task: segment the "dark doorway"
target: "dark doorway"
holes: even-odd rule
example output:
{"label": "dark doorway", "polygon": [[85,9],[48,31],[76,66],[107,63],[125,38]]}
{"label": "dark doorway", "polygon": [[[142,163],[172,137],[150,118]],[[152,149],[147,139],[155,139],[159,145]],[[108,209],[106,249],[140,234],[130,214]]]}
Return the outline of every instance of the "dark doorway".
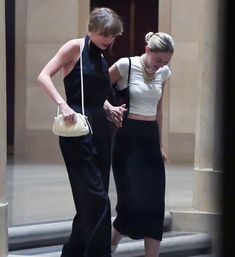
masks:
{"label": "dark doorway", "polygon": [[15,72],[14,74],[15,68],[15,0],[5,0],[6,34],[6,90],[7,100],[6,98],[7,104],[7,151],[8,155],[9,155],[13,154],[14,142],[14,113],[15,91]]}
{"label": "dark doorway", "polygon": [[114,10],[122,19],[124,23],[124,32],[122,36],[118,37],[113,47],[112,55],[108,53],[104,53],[109,65],[113,64],[116,60],[122,57],[129,56],[141,55],[143,53],[145,44],[144,38],[146,33],[151,31],[156,33],[158,30],[158,0],[147,0],[143,1],[135,0],[91,0],[91,10],[96,7],[108,7]]}

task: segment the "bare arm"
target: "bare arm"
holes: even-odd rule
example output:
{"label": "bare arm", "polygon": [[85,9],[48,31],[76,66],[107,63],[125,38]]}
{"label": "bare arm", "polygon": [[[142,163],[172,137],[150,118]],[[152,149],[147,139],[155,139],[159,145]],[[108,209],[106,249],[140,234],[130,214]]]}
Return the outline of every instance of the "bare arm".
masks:
{"label": "bare arm", "polygon": [[109,69],[110,80],[111,86],[115,83],[119,81],[122,77],[116,65],[117,64],[113,64]]}
{"label": "bare arm", "polygon": [[81,40],[71,40],[62,46],[56,54],[46,65],[40,73],[37,79],[38,84],[44,91],[60,108],[60,110],[64,118],[68,122],[75,122],[74,111],[68,106],[66,102],[61,95],[60,95],[52,81],[52,77],[60,70],[62,69],[65,74],[71,70],[75,64],[75,58],[79,57],[80,52],[79,47]]}

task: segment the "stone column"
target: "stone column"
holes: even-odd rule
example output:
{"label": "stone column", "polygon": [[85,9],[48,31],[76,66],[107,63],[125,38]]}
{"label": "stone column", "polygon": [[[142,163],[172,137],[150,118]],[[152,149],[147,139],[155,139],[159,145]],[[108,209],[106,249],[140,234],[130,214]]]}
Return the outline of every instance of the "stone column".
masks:
{"label": "stone column", "polygon": [[[203,6],[204,14],[201,23],[201,38],[200,55],[201,61],[200,82],[197,111],[195,137],[195,149],[194,172],[193,203],[194,212],[200,214],[200,221],[205,217],[204,227],[208,227],[207,232],[210,233],[212,240],[212,252],[221,252],[221,237],[220,233],[221,229],[221,207],[222,165],[221,160],[222,150],[221,136],[222,124],[222,62],[222,45],[221,41],[224,37],[222,29],[224,25],[219,22],[224,21],[221,1],[203,0]],[[200,222],[202,226],[204,223]]]}
{"label": "stone column", "polygon": [[[180,139],[185,138],[180,136],[185,134],[191,135],[190,138],[195,136],[194,167],[193,207],[188,210],[178,211],[171,211],[172,219],[172,230],[185,231],[196,231],[210,233],[212,240],[212,249],[221,245],[218,241],[220,236],[218,234],[220,230],[220,202],[221,162],[220,158],[221,140],[220,134],[221,126],[221,112],[222,90],[220,86],[222,69],[218,65],[222,65],[221,58],[221,40],[224,36],[221,31],[223,19],[223,12],[220,0],[159,0],[159,13],[160,17],[159,30],[165,29],[172,34],[176,44],[176,49],[171,64],[173,80],[171,80],[170,95],[169,126],[169,133],[175,135]],[[181,156],[180,148],[185,155],[188,146],[193,146],[191,142],[178,140],[179,143],[175,145],[177,155]],[[169,151],[174,146],[171,142],[171,138],[169,136]],[[168,29],[168,22],[170,23],[169,30]],[[170,15],[169,19],[167,13]]]}
{"label": "stone column", "polygon": [[222,71],[221,67],[222,59],[222,49],[221,38],[223,38],[221,21],[222,21],[222,5],[217,1],[203,0],[204,14],[201,23],[201,37],[202,39],[200,49],[201,68],[200,75],[200,85],[198,99],[198,105],[196,121],[195,146],[195,152],[194,185],[193,206],[195,210],[216,213],[220,212],[221,175],[221,140],[222,112],[221,108],[222,104],[222,98],[221,77]]}
{"label": "stone column", "polygon": [[7,213],[6,192],[6,177],[5,173],[6,165],[6,77],[6,73],[5,56],[6,58],[5,49],[5,0],[0,0],[0,57],[1,55],[0,62],[0,143],[0,200],[0,257],[6,257],[8,252],[7,235]]}

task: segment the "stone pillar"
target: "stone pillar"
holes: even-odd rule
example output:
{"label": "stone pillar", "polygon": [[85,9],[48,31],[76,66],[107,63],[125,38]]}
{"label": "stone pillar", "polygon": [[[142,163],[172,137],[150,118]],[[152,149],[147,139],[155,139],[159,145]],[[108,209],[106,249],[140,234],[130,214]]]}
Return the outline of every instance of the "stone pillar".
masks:
{"label": "stone pillar", "polygon": [[204,0],[203,2],[204,12],[201,23],[201,38],[200,55],[201,63],[199,92],[198,99],[198,105],[196,121],[195,146],[195,155],[193,208],[196,210],[214,213],[220,213],[220,199],[222,174],[221,171],[221,128],[222,124],[221,120],[222,112],[221,108],[222,104],[221,75],[222,71],[220,66],[222,62],[222,45],[219,40],[223,37],[220,23],[222,20],[222,7],[219,1]]}
{"label": "stone pillar", "polygon": [[6,73],[5,56],[6,58],[5,49],[5,0],[0,0],[0,57],[1,55],[0,62],[0,143],[1,141],[0,148],[0,257],[7,257],[8,247],[7,240],[8,236],[7,231],[7,215],[6,190],[6,177],[5,173],[6,167],[6,77]]}
{"label": "stone pillar", "polygon": [[[177,156],[177,160],[190,159],[188,158],[182,158],[182,155],[188,156],[192,153],[192,161],[194,158],[194,171],[193,206],[189,210],[177,211],[171,211],[172,219],[172,229],[177,231],[196,231],[210,233],[212,240],[212,249],[220,245],[219,239],[220,223],[220,202],[221,162],[220,158],[221,140],[220,142],[222,94],[220,86],[222,69],[219,69],[219,65],[222,65],[221,56],[221,40],[224,36],[221,31],[223,19],[223,12],[220,0],[159,0],[159,30],[165,30],[173,36],[176,44],[174,56],[171,61],[172,77],[170,84],[169,103],[170,107],[168,112],[169,124],[168,136],[169,156]],[[195,150],[193,154],[193,146]]]}
{"label": "stone pillar", "polygon": [[201,63],[199,92],[198,99],[195,136],[195,149],[194,172],[193,201],[194,212],[200,214],[201,221],[203,217],[208,217],[205,226],[210,234],[212,239],[212,251],[221,253],[221,207],[222,165],[221,160],[222,150],[221,136],[222,124],[222,66],[222,46],[221,39],[224,37],[222,29],[224,25],[219,22],[224,21],[221,1],[203,0],[203,8],[204,12],[202,17],[200,29],[201,29],[201,36],[200,55]]}

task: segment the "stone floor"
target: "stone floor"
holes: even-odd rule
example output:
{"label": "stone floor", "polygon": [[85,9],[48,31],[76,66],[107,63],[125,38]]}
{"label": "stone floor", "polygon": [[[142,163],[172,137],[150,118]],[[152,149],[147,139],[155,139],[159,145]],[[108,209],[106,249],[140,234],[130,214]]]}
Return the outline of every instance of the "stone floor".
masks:
{"label": "stone floor", "polygon": [[[7,169],[7,188],[8,214],[9,226],[16,225],[38,223],[71,219],[75,212],[70,188],[66,171],[64,165],[26,164],[15,164],[12,162],[8,162]],[[193,164],[188,163],[178,164],[166,163],[166,211],[177,210],[192,210],[193,200]],[[8,257],[29,256],[42,257],[60,257],[61,246],[53,246],[55,248],[39,252],[34,256],[35,252],[25,251],[19,251],[16,256],[13,251]],[[110,185],[110,189],[109,193],[111,202],[112,216],[116,216],[115,209],[116,195],[115,186],[111,171]]]}
{"label": "stone floor", "polygon": [[[70,188],[65,167],[62,165],[22,164],[14,164],[9,162],[7,166],[7,188],[8,214],[9,225],[15,225],[33,223],[37,223],[61,220],[72,219],[74,212],[74,207]],[[166,163],[166,210],[188,210],[192,209],[193,187],[193,165],[188,163],[180,164],[174,164]],[[110,186],[110,191],[109,193],[111,202],[112,216],[115,216],[115,211],[116,193],[112,173],[111,171]]]}

